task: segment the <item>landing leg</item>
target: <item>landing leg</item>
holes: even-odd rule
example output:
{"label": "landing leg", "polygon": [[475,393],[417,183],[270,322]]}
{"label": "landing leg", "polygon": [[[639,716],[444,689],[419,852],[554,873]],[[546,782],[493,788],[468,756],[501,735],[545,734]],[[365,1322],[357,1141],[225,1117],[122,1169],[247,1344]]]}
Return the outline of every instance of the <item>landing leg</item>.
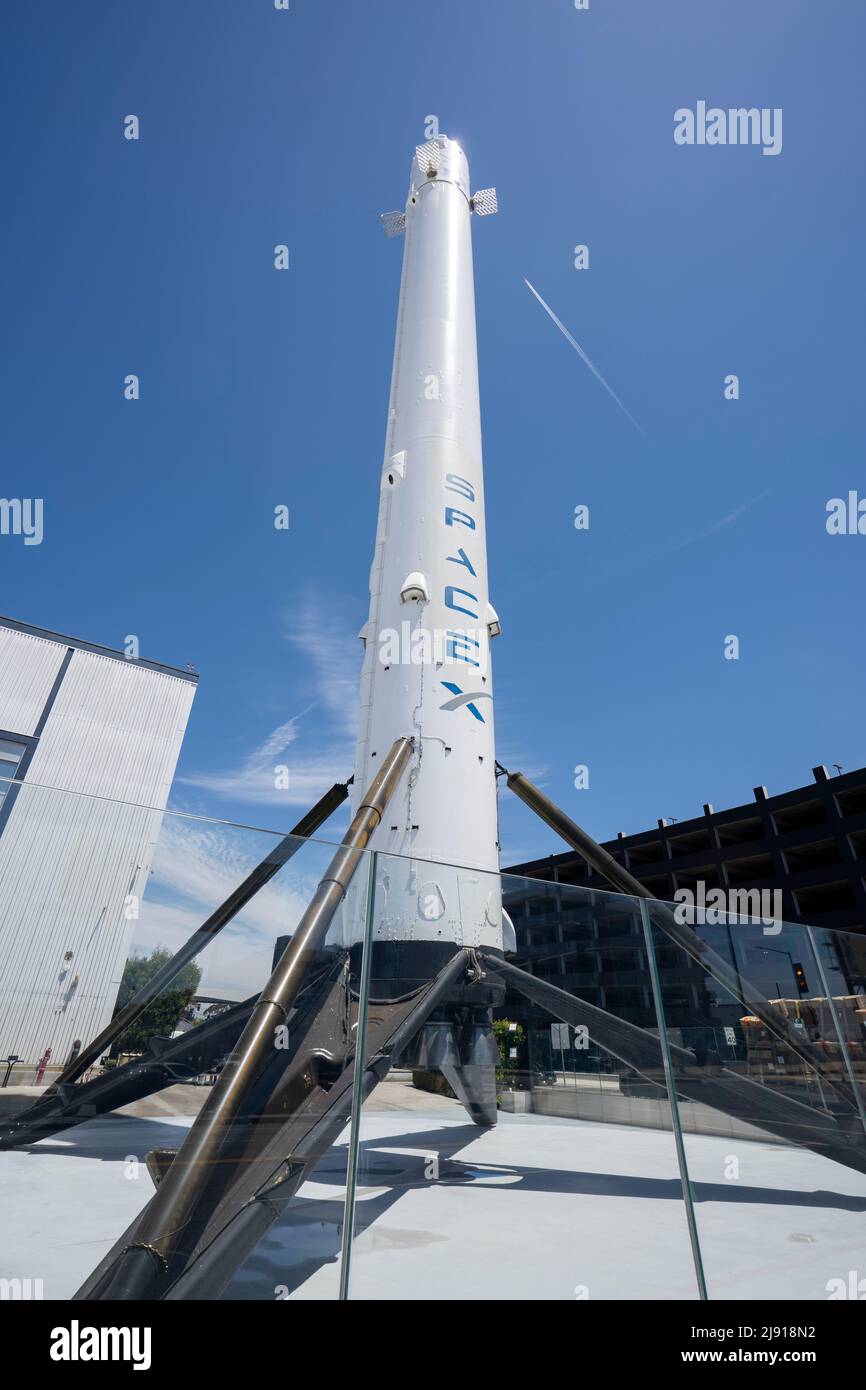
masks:
{"label": "landing leg", "polygon": [[455,1065],[448,1062],[442,1062],[441,1070],[458,1099],[463,1105],[472,1120],[479,1126],[491,1127],[497,1123],[497,1111],[495,1067],[484,1064]]}
{"label": "landing leg", "polygon": [[[836,1112],[816,1109],[759,1083],[719,1063],[714,1066],[699,1065],[692,1051],[668,1042],[677,1094],[768,1131],[788,1144],[804,1147],[862,1173],[866,1171],[866,1145],[856,1119],[840,1105]],[[586,1027],[596,1046],[633,1068],[654,1085],[664,1088],[664,1061],[658,1036],[586,1002],[517,967],[480,952],[481,958],[490,970],[510,981],[517,990],[558,1018],[575,1026]]]}
{"label": "landing leg", "polygon": [[[287,1053],[272,1052],[251,1108],[236,1120],[226,1138],[219,1162],[204,1175],[202,1198],[181,1232],[176,1232],[171,1259],[157,1258],[151,1243],[140,1240],[147,1207],[77,1292],[76,1300],[217,1298],[347,1123],[351,1109],[357,999],[347,988],[348,976],[336,959],[332,973],[306,999],[304,1008],[290,1025],[291,1047]],[[408,997],[392,1002],[371,1001],[367,1033],[367,1052],[363,1091],[367,1096],[389,1071],[394,1056],[407,1044],[466,972],[469,954],[462,951],[454,955],[438,976]],[[176,1155],[162,1155],[160,1187],[184,1159],[183,1149]]]}

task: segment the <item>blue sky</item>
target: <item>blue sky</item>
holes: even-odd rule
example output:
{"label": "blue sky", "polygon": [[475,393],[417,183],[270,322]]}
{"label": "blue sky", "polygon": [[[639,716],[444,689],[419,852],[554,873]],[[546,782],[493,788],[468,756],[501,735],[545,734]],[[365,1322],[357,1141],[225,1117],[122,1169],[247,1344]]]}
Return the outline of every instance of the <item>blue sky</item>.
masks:
{"label": "blue sky", "polygon": [[[39,547],[0,537],[0,612],[116,647],[137,633],[143,654],[202,674],[171,803],[184,810],[284,829],[324,785],[351,772],[361,626],[366,614],[402,244],[384,239],[377,214],[404,204],[410,156],[430,113],[467,148],[476,186],[497,185],[502,213],[474,229],[492,598],[504,624],[494,650],[499,758],[533,776],[598,838],[746,801],[758,782],[775,792],[809,781],[813,763],[863,764],[863,536],[828,537],[826,501],[866,485],[862,463],[863,7],[851,1],[734,0],[722,7],[600,0],[578,13],[570,0],[352,0],[293,0],[286,14],[266,0],[33,6],[18,0],[6,10],[1,96],[6,196],[0,269],[11,347],[2,376],[3,495],[45,498],[45,539]],[[783,152],[674,145],[674,110],[696,104],[783,108]],[[502,802],[503,864],[561,849],[549,831],[508,798]],[[644,432],[635,429],[527,291],[527,276],[587,352]],[[273,790],[273,763],[289,764],[289,792]],[[274,244],[290,245],[291,270],[273,270]],[[140,375],[141,400],[123,400],[123,378]],[[575,244],[589,244],[590,270],[573,270]],[[141,140],[123,140],[126,114],[140,116]],[[290,507],[290,531],[273,530],[273,507]],[[738,373],[742,398],[725,401],[723,378]],[[575,505],[590,506],[590,530],[573,529]],[[725,635],[740,637],[740,660],[723,660]],[[573,789],[575,764],[589,765],[590,789]]]}

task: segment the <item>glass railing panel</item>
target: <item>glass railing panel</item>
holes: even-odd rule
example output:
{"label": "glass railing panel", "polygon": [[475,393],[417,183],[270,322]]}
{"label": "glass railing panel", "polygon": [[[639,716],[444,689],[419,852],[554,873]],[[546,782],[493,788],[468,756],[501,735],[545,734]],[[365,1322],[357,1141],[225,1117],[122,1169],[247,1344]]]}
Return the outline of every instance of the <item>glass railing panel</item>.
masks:
{"label": "glass railing panel", "polygon": [[[797,925],[727,916],[686,920],[675,907],[654,902],[649,905],[675,1071],[678,1106],[692,1187],[702,1261],[710,1298],[765,1299],[827,1299],[836,1278],[846,1279],[850,1267],[866,1257],[862,1219],[866,1209],[866,1144],[856,1075],[853,1087],[832,1017],[848,987],[838,970],[838,948],[846,944]],[[832,981],[829,998],[822,980]]]}
{"label": "glass railing panel", "polygon": [[[571,886],[361,852],[357,874],[307,965],[292,1012],[261,1057],[243,1128],[233,1127],[229,1159],[250,1225],[240,1239],[237,1209],[213,1199],[201,1237],[219,1252],[197,1286],[184,1253],[184,1297],[283,1300],[353,1298],[696,1298],[704,1276],[710,1297],[824,1298],[866,1260],[860,1228],[866,1203],[866,937],[732,916],[677,922],[675,906]],[[6,781],[0,803],[0,1171],[5,1210],[0,1279],[41,1271],[45,1297],[69,1298],[145,1209],[210,1097],[218,1095],[255,1003],[299,925],[335,852],[329,834],[296,840],[276,833]],[[97,1044],[113,1015],[144,986],[147,1008]],[[59,1100],[45,1095],[78,1043],[81,1069]],[[353,1112],[354,1054],[359,1036],[364,1050],[363,1105]],[[147,986],[168,958],[191,941],[180,974]],[[21,1113],[49,1105],[45,1127],[20,1139]]]}
{"label": "glass railing panel", "polygon": [[[19,1059],[2,1067],[0,1087],[0,1178],[8,1195],[23,1183],[23,1201],[7,1201],[0,1277],[19,1278],[24,1254],[43,1272],[44,1297],[68,1298],[140,1214],[219,1083],[258,998],[288,945],[336,849],[333,844],[59,792],[24,783],[17,786],[0,842],[0,1057]],[[250,1198],[264,1191],[292,1153],[304,1151],[302,1178],[279,1221],[251,1223],[243,1240],[227,1243],[222,1267],[195,1297],[279,1299],[338,1296],[344,1187],[337,1142],[350,1117],[351,1093],[321,1125],[326,1100],[349,1065],[353,1043],[349,951],[340,944],[363,932],[371,856],[361,852],[356,877],[319,953],[310,961],[294,1011],[262,1057],[242,1149],[230,1156]],[[84,1066],[60,1098],[45,1094],[75,1052]],[[122,1008],[135,1010],[120,1032],[110,1023]],[[190,943],[178,974],[167,964]],[[213,1237],[221,1222],[217,1202],[207,1232]],[[310,1259],[310,1233],[318,1254],[328,1245],[326,1260]],[[294,1125],[285,1125],[286,1109],[297,1111]],[[277,1202],[257,1204],[262,1217]],[[280,1183],[281,1198],[293,1184]]]}
{"label": "glass railing panel", "polygon": [[866,936],[805,926],[803,931],[809,942],[816,967],[815,989],[803,988],[808,997],[799,1001],[811,1039],[823,1054],[823,1067],[849,1087],[863,1127],[866,1132]]}
{"label": "glass railing panel", "polygon": [[[422,1010],[424,985],[461,956],[464,962],[430,1014],[392,1055],[390,1068],[357,1114],[357,1171],[348,1295],[365,1299],[695,1299],[698,1293],[640,909],[631,898],[378,856],[371,923],[372,965],[368,1024],[379,1027],[384,1012],[405,1009],[413,996]],[[497,935],[500,903],[518,928],[517,973],[502,968]],[[424,926],[417,915],[429,907],[432,915]]]}

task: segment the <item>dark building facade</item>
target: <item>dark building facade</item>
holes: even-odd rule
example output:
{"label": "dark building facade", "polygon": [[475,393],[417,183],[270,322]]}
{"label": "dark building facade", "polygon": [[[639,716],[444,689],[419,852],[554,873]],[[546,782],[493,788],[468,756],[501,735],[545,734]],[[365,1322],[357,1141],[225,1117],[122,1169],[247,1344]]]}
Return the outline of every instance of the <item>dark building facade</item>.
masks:
{"label": "dark building facade", "polygon": [[[847,932],[866,932],[866,768],[830,777],[824,767],[813,768],[814,783],[770,798],[765,787],[755,788],[755,800],[719,813],[706,803],[701,817],[671,824],[659,819],[657,828],[605,842],[603,846],[657,897],[672,902],[677,888],[693,888],[700,879],[709,887],[781,890],[784,920]],[[509,868],[506,873],[606,890],[609,886],[574,850]]]}
{"label": "dark building facade", "polygon": [[[778,891],[785,925],[775,935],[724,926],[699,928],[702,937],[769,997],[787,1000],[821,993],[818,955],[832,996],[847,999],[866,987],[866,769],[830,776],[824,767],[816,767],[811,784],[772,797],[760,786],[752,802],[717,813],[708,803],[700,817],[674,824],[659,820],[655,829],[606,841],[604,847],[658,898],[672,902],[678,889],[750,889]],[[611,895],[610,886],[575,851],[568,851],[506,869],[504,900],[517,932],[517,964],[584,999],[645,1028],[655,1023],[642,925],[631,901]],[[667,1024],[681,1030],[684,1041],[706,1027],[721,1029],[736,1022],[743,1010],[715,989],[703,969],[658,933],[657,950]],[[549,1026],[542,1013],[510,994],[502,1013],[530,1030]],[[800,926],[820,927],[810,944]],[[857,1000],[848,1007],[854,1019]]]}

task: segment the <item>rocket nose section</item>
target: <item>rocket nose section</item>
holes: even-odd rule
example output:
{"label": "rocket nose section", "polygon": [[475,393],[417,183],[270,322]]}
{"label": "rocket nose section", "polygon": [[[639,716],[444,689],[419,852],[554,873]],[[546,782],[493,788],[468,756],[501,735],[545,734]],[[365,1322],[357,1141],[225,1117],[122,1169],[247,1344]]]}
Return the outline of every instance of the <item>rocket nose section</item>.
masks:
{"label": "rocket nose section", "polygon": [[468,199],[470,195],[470,182],[468,160],[459,142],[441,134],[416,148],[410,172],[410,196],[416,196],[421,188],[437,179],[448,181],[458,186]]}

